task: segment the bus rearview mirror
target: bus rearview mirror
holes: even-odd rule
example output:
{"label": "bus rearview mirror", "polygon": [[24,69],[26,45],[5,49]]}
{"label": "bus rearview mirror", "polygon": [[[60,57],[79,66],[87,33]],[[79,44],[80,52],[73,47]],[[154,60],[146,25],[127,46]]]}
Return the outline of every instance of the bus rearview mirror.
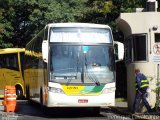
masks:
{"label": "bus rearview mirror", "polygon": [[115,56],[116,60],[123,60],[124,56],[124,44],[120,42],[116,41],[114,42]]}
{"label": "bus rearview mirror", "polygon": [[42,42],[42,54],[43,60],[44,62],[48,62],[48,41],[46,40]]}

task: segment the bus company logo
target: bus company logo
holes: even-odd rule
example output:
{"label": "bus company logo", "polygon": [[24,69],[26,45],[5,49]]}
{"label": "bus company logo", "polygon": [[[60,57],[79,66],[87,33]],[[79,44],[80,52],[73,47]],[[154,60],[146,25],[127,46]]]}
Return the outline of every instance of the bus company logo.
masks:
{"label": "bus company logo", "polygon": [[66,88],[71,90],[72,89],[76,90],[74,89],[78,89],[78,87],[74,86],[76,87],[68,87]]}

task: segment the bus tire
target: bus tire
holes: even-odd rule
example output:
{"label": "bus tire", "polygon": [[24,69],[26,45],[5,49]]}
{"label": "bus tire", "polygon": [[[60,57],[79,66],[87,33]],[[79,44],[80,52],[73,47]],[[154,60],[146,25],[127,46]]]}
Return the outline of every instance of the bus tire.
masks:
{"label": "bus tire", "polygon": [[40,91],[40,107],[43,114],[47,115],[48,113],[48,108],[47,107],[43,105],[43,90],[41,86]]}
{"label": "bus tire", "polygon": [[43,107],[43,90],[41,86],[40,91],[40,103]]}
{"label": "bus tire", "polygon": [[26,86],[26,99],[29,100],[30,98],[29,86],[27,84]]}
{"label": "bus tire", "polygon": [[17,99],[23,99],[24,98],[23,93],[22,87],[18,85],[17,87],[16,85],[16,91]]}
{"label": "bus tire", "polygon": [[91,112],[88,112],[94,115],[99,115],[100,113],[100,107],[93,107],[89,108],[89,110]]}

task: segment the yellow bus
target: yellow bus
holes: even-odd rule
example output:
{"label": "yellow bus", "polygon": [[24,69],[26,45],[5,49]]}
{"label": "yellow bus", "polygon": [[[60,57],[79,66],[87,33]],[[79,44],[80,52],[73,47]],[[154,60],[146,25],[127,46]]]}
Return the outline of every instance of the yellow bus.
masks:
{"label": "yellow bus", "polygon": [[7,48],[3,49],[0,49],[0,97],[2,98],[4,95],[4,87],[7,85],[11,85],[16,87],[16,91],[17,97],[18,99],[23,98],[24,94],[24,90],[23,85],[24,85],[23,72],[23,67],[24,55],[25,49],[23,48]]}

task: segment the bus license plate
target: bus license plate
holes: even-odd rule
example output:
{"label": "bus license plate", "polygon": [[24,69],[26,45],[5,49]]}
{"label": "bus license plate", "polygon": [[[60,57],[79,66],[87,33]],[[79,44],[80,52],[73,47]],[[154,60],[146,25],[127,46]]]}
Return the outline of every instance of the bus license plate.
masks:
{"label": "bus license plate", "polygon": [[88,99],[78,99],[78,103],[88,103]]}

